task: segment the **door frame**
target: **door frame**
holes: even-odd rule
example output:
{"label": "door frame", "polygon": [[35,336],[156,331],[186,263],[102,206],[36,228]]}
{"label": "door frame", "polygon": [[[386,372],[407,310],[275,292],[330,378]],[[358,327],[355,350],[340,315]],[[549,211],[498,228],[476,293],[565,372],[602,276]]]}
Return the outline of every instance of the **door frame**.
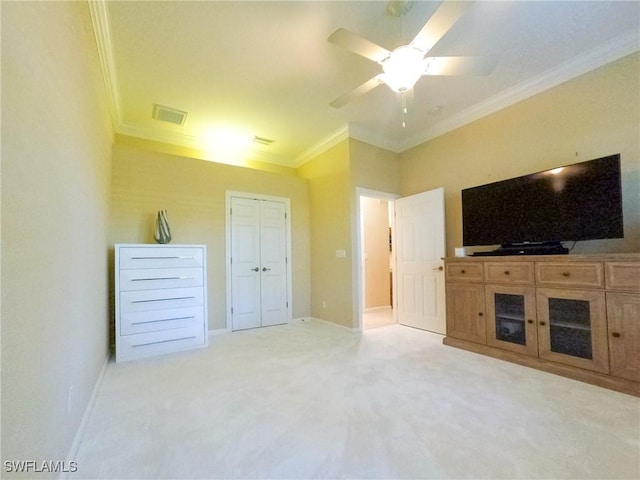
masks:
{"label": "door frame", "polygon": [[[354,234],[353,236],[355,244],[353,247],[354,252],[352,276],[355,280],[355,286],[352,299],[354,316],[357,320],[357,325],[355,329],[359,331],[363,331],[363,322],[364,300],[365,296],[364,289],[364,269],[363,228],[363,220],[361,212],[361,198],[365,197],[385,200],[389,202],[394,210],[392,217],[392,245],[394,241],[395,231],[395,200],[402,197],[400,195],[360,187],[356,187]],[[392,276],[392,288],[394,293],[393,300],[393,318],[397,323],[395,304],[396,306],[397,292],[396,275]],[[396,272],[396,258],[393,254],[391,263],[393,272]]]}
{"label": "door frame", "polygon": [[287,316],[287,324],[291,323],[292,319],[293,306],[292,285],[292,259],[291,255],[292,251],[291,232],[291,203],[289,198],[255,193],[226,190],[225,193],[225,273],[226,295],[226,309],[225,307],[226,316],[225,323],[227,332],[232,332],[232,317],[231,313],[232,303],[231,253],[231,197],[239,197],[249,199],[270,201],[284,203],[286,216],[285,227],[286,261],[287,288],[287,299],[288,303]]}

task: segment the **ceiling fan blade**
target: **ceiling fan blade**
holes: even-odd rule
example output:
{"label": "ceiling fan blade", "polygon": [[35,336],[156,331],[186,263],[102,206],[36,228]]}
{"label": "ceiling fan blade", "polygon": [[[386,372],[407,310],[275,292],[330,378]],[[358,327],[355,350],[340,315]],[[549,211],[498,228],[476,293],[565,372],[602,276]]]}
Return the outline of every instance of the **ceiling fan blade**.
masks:
{"label": "ceiling fan blade", "polygon": [[426,23],[422,29],[416,36],[411,43],[413,46],[426,53],[442,38],[457,21],[473,4],[473,2],[445,1],[438,8]]}
{"label": "ceiling fan blade", "polygon": [[372,90],[385,82],[382,80],[383,74],[380,74],[362,84],[354,89],[344,94],[331,102],[330,101],[330,105],[335,108],[339,108],[346,104],[355,98],[364,94]]}
{"label": "ceiling fan blade", "polygon": [[328,41],[371,60],[377,62],[379,62],[390,55],[390,52],[382,47],[362,37],[343,28],[340,28],[328,37]]}
{"label": "ceiling fan blade", "polygon": [[428,66],[424,75],[444,76],[467,75],[488,75],[494,70],[498,63],[498,57],[492,56],[487,57],[473,56],[450,56],[446,57],[433,57],[427,58]]}

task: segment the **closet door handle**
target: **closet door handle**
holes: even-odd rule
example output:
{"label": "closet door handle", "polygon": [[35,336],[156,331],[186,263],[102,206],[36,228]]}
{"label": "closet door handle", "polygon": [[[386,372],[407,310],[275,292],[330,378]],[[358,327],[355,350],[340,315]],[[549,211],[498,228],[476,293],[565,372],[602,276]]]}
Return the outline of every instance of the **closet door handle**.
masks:
{"label": "closet door handle", "polygon": [[257,272],[259,271],[259,267],[256,267],[250,270]]}
{"label": "closet door handle", "polygon": [[266,267],[263,267],[262,270],[263,272],[268,271],[272,270],[271,269]]}

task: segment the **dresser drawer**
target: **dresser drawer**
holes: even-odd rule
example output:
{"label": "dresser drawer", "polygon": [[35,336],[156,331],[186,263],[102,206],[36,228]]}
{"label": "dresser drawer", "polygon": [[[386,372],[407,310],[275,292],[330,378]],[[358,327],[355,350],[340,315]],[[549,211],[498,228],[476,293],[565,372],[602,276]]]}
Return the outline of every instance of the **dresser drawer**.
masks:
{"label": "dresser drawer", "polygon": [[485,277],[487,282],[499,283],[522,284],[534,284],[534,264],[531,262],[485,262]]}
{"label": "dresser drawer", "polygon": [[150,246],[148,247],[120,247],[119,252],[119,268],[124,269],[159,268],[188,267],[203,267],[204,252],[202,248],[186,247],[162,247]]}
{"label": "dresser drawer", "polygon": [[185,288],[121,292],[119,308],[121,315],[128,312],[137,312],[155,310],[171,309],[203,305],[204,301],[204,291],[200,286],[195,288]]}
{"label": "dresser drawer", "polygon": [[119,287],[121,291],[146,290],[165,288],[174,288],[203,286],[203,268],[173,268],[169,269],[161,268],[157,269],[139,269],[121,270],[119,278]]}
{"label": "dresser drawer", "polygon": [[450,262],[446,264],[446,279],[450,281],[471,281],[482,282],[484,277],[483,272],[483,264],[480,262]]}
{"label": "dresser drawer", "polygon": [[615,290],[636,291],[640,291],[640,263],[636,262],[605,262],[605,268],[606,288]]}
{"label": "dresser drawer", "polygon": [[536,279],[538,284],[542,286],[592,287],[595,288],[604,288],[604,271],[602,262],[581,262],[553,263],[549,263],[536,263]]}
{"label": "dresser drawer", "polygon": [[202,306],[193,307],[146,311],[138,312],[127,312],[120,315],[120,335],[127,335],[151,332],[186,327],[193,327],[203,324],[203,320],[204,310]]}
{"label": "dresser drawer", "polygon": [[200,328],[179,328],[156,332],[120,336],[118,346],[118,361],[127,360],[183,350],[206,345],[205,332],[201,325]]}

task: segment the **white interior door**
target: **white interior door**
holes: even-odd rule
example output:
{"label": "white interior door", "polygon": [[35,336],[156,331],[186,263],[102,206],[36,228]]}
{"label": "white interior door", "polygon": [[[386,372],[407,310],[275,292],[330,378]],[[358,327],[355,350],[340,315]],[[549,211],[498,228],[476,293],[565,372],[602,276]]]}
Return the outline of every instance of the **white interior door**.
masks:
{"label": "white interior door", "polygon": [[261,318],[262,326],[266,326],[282,324],[287,322],[287,310],[286,239],[286,208],[283,203],[268,201],[260,201],[260,207],[261,213],[260,217],[261,301]]}
{"label": "white interior door", "polygon": [[238,330],[261,327],[261,295],[260,234],[260,205],[257,200],[233,197],[231,203],[231,266],[232,330]]}
{"label": "white interior door", "polygon": [[395,200],[396,248],[397,301],[397,317],[400,324],[444,334],[446,329],[443,260],[445,248],[444,190],[440,188],[430,191]]}
{"label": "white interior door", "polygon": [[231,315],[232,331],[286,323],[288,318],[287,252],[286,243],[286,207],[284,203],[272,201],[237,197],[232,197],[230,221],[231,227]]}

